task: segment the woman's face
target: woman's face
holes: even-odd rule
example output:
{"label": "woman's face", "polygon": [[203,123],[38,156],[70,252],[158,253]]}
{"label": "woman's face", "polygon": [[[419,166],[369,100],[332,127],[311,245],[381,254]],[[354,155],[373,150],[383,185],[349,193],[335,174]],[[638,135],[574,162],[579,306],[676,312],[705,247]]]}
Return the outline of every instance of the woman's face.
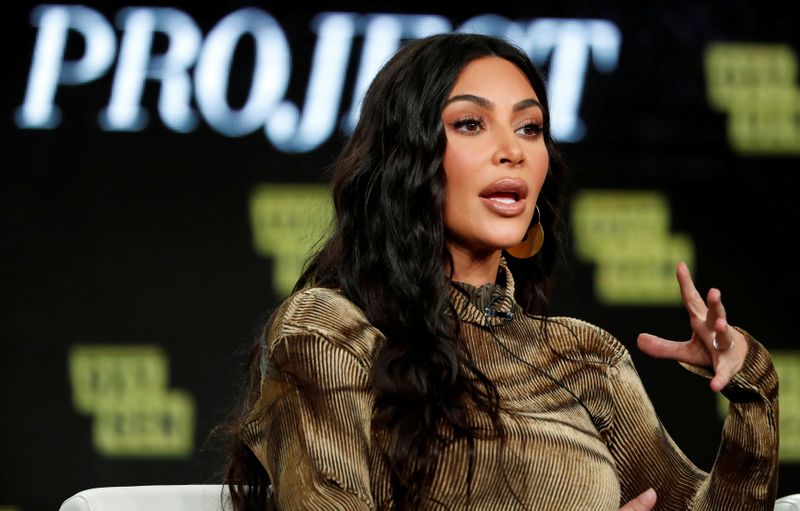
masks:
{"label": "woman's face", "polygon": [[547,172],[549,160],[542,132],[544,113],[537,96],[525,75],[512,63],[498,57],[484,57],[469,63],[461,72],[451,92],[442,114],[447,142],[443,163],[446,180],[444,212],[448,246],[452,252],[456,251],[478,258],[515,245],[522,240],[534,214],[536,202]]}

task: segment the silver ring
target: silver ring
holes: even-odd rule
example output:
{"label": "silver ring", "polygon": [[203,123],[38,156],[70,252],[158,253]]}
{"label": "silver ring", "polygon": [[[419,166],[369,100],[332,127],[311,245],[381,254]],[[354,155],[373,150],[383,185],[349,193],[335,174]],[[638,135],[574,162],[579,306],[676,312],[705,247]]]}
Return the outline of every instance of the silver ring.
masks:
{"label": "silver ring", "polygon": [[716,334],[712,339],[712,345],[715,350],[721,352],[729,351],[732,347],[733,346],[733,342],[732,340],[728,347],[724,350],[720,348],[717,342]]}

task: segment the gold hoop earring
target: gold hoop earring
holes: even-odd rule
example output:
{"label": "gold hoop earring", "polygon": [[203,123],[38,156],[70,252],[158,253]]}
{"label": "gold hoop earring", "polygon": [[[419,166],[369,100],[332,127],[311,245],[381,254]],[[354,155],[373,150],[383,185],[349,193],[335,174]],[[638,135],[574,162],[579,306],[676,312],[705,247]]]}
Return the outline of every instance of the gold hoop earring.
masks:
{"label": "gold hoop earring", "polygon": [[521,242],[505,250],[507,253],[515,258],[520,259],[530,258],[539,252],[543,244],[544,238],[544,231],[541,222],[541,214],[537,204],[536,206],[537,220],[536,224],[530,226]]}

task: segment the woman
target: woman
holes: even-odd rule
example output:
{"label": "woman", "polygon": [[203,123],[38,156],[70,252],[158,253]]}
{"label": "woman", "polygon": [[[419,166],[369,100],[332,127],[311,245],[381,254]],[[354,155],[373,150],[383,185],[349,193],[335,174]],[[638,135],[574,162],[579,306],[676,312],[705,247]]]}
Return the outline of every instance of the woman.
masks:
{"label": "woman", "polygon": [[652,509],[657,495],[659,509],[772,509],[777,467],[777,380],[767,351],[744,331],[728,326],[719,291],[712,289],[705,300],[697,293],[685,265],[679,263],[676,274],[694,335],[684,344],[642,333],[638,346],[650,355],[679,360],[690,370],[711,378],[712,391],[723,390],[732,402],[718,458],[710,476],[691,464],[662,429],[624,347],[607,332],[577,319],[546,316],[547,296],[559,251],[559,199],[564,172],[551,139],[545,86],[524,53],[502,41],[479,35],[447,34],[416,41],[404,46],[377,75],[366,96],[359,124],[334,167],[335,231],[310,261],[293,294],[275,311],[251,357],[250,390],[236,432],[227,477],[237,509],[265,509],[267,500],[281,509],[553,509],[631,510]]}

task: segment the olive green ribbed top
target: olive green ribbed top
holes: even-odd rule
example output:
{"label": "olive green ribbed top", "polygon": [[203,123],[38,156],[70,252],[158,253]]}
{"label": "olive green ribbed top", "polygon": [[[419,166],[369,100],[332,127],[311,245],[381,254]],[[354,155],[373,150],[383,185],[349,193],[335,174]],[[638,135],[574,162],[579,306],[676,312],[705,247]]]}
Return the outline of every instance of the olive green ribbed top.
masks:
{"label": "olive green ribbed top", "polygon": [[[624,346],[603,329],[573,318],[528,316],[514,303],[514,279],[503,262],[497,284],[478,287],[454,282],[450,294],[461,323],[461,334],[477,365],[496,385],[502,400],[501,416],[507,436],[503,450],[498,440],[476,438],[471,504],[467,504],[468,448],[459,442],[447,446],[438,463],[430,494],[446,508],[431,504],[429,509],[517,510],[614,510],[652,485],[658,493],[657,510],[771,510],[774,505],[778,467],[777,377],[767,350],[742,330],[750,347],[744,366],[724,391],[732,403],[724,425],[719,453],[710,475],[696,468],[671,440],[658,418]],[[362,311],[333,289],[311,288],[295,293],[280,306],[266,341],[261,396],[253,408],[243,436],[270,475],[279,509],[376,509],[390,501],[389,477],[381,455],[381,436],[370,431],[373,399],[369,384],[370,364],[384,337],[367,320]],[[275,366],[291,367],[295,379],[278,378]],[[483,414],[474,413],[475,424],[490,427]],[[708,370],[685,365],[687,369],[710,378]],[[324,398],[312,404],[307,392],[319,392]]]}

